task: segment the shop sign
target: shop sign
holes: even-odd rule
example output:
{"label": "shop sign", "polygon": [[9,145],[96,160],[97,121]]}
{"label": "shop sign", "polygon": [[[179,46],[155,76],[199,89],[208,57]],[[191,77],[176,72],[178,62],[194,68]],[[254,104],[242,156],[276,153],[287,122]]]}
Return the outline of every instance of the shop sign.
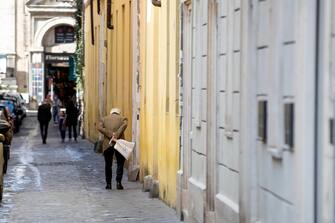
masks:
{"label": "shop sign", "polygon": [[69,62],[69,60],[70,54],[45,54],[45,58],[46,62],[51,63],[56,63]]}

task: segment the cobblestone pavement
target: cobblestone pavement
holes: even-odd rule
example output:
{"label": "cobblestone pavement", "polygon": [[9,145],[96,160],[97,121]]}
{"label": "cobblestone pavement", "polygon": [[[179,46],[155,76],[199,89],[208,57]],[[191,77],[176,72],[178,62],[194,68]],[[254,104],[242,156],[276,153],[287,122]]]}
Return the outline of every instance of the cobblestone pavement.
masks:
{"label": "cobblestone pavement", "polygon": [[0,207],[0,223],[7,222],[45,223],[64,222],[78,223],[91,222],[104,222],[108,223],[119,222],[132,222],[173,223],[178,222],[175,212],[158,199],[149,199],[148,194],[141,192],[141,184],[127,181],[126,176],[124,181],[125,190],[121,191],[115,190],[115,182],[113,178],[113,191],[105,191],[104,172],[104,162],[102,156],[94,153],[91,144],[84,140],[79,140],[78,143],[72,142],[60,143],[57,128],[50,123],[47,145],[41,143],[36,117],[27,117],[19,133],[15,136],[12,147],[8,173],[5,178],[5,189],[4,200]]}

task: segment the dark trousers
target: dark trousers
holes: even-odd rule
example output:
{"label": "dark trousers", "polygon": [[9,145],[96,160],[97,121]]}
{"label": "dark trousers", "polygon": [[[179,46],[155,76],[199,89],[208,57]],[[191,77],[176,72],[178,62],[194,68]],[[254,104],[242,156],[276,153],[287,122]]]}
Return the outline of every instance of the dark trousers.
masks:
{"label": "dark trousers", "polygon": [[72,124],[68,126],[69,135],[69,139],[73,138],[72,137],[72,131],[73,129],[73,134],[75,141],[77,138],[77,125],[74,125]]}
{"label": "dark trousers", "polygon": [[66,131],[64,130],[60,130],[61,138],[63,141],[65,138]]}
{"label": "dark trousers", "polygon": [[41,135],[43,142],[45,142],[47,138],[48,132],[48,128],[49,122],[45,123],[40,123],[40,127]]}
{"label": "dark trousers", "polygon": [[111,184],[112,177],[112,173],[113,155],[115,154],[117,162],[116,180],[117,182],[121,182],[123,174],[123,170],[125,161],[125,159],[118,151],[113,148],[115,147],[111,147],[104,151],[105,165],[105,172],[106,182],[107,184]]}
{"label": "dark trousers", "polygon": [[58,123],[59,119],[58,111],[58,107],[53,107],[53,120],[55,124]]}

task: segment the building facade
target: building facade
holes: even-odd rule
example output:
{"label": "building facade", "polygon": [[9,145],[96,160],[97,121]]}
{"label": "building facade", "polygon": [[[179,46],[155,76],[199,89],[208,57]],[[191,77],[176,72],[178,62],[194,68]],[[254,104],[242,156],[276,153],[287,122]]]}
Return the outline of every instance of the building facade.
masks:
{"label": "building facade", "polygon": [[169,1],[165,2],[160,5],[155,4],[151,1],[140,1],[140,72],[140,133],[140,175],[142,180],[146,175],[149,181],[149,185],[157,185],[159,194],[152,193],[155,188],[150,188],[152,196],[158,196],[172,207],[176,207],[176,173],[179,167],[179,135],[180,129],[179,94],[179,21],[178,5],[176,1]]}
{"label": "building facade", "polygon": [[[75,22],[73,15],[76,9],[73,4],[73,1],[41,0],[31,0],[26,3],[28,14],[29,30],[30,36],[28,40],[29,50],[29,76],[28,80],[29,86],[29,94],[39,102],[43,100],[48,94],[53,94],[53,88],[56,88],[58,83],[55,82],[58,76],[65,77],[69,75],[69,66],[70,55],[74,54],[76,45],[74,35],[74,28]],[[65,97],[63,89],[56,93],[61,97]]]}
{"label": "building facade", "polygon": [[28,99],[35,99],[40,102],[45,98],[47,94],[53,94],[53,87],[56,87],[56,83],[51,83],[52,72],[58,72],[69,69],[69,56],[74,54],[76,47],[74,33],[75,20],[73,19],[73,15],[76,10],[74,1],[54,0],[16,0],[14,1],[6,1],[1,5],[3,12],[1,15],[7,23],[5,25],[6,32],[1,37],[1,47],[0,51],[1,57],[1,73],[3,73],[2,82],[5,88],[18,91],[25,94]]}
{"label": "building facade", "polygon": [[[157,7],[150,1],[99,0],[101,1],[85,1],[85,89],[86,119],[85,126],[90,140],[95,141],[102,137],[95,129],[103,115],[109,114],[111,108],[118,107],[122,110],[122,114],[128,118],[128,127],[125,135],[127,140],[136,141],[136,147],[128,166],[130,181],[139,178],[142,182],[146,176],[151,181],[150,185],[156,184],[155,196],[158,196],[171,206],[176,206],[176,172],[179,167],[179,136],[178,63],[179,53],[178,49],[179,37],[178,12],[177,3],[172,1],[168,4]],[[147,189],[153,191],[152,187]]]}
{"label": "building facade", "polygon": [[317,143],[318,147],[317,159],[318,163],[317,180],[317,208],[317,222],[334,222],[335,218],[335,195],[334,191],[335,183],[335,171],[334,148],[334,137],[333,124],[335,108],[334,92],[335,68],[335,47],[335,4],[333,1],[325,0],[320,2],[319,9],[320,7],[319,15],[320,15],[318,28],[319,32],[318,56],[319,61],[318,70],[318,83],[317,87],[318,99],[318,112],[317,119],[318,123],[317,127],[318,133],[318,139]]}
{"label": "building facade", "polygon": [[[132,1],[113,1],[113,8],[112,1],[106,0],[84,2],[85,18],[84,29],[85,35],[85,65],[84,69],[85,79],[85,108],[86,118],[85,127],[87,136],[91,141],[95,141],[102,137],[97,131],[97,127],[101,118],[108,114],[113,107],[117,107],[121,109],[122,113],[128,120],[128,126],[125,133],[125,138],[130,141],[134,138],[136,141],[137,122],[132,123],[133,115],[133,78],[133,58],[136,48],[133,48],[133,38],[132,16],[134,8]],[[134,154],[128,166],[130,176],[133,171],[135,180],[138,173],[138,149]]]}
{"label": "building facade", "polygon": [[211,1],[193,0],[182,2],[182,20],[183,98],[181,168],[178,172],[178,194],[177,213],[187,222],[295,222],[334,222],[334,192],[333,119],[334,107],[333,92],[333,58],[334,3],[330,1],[303,0],[299,1]]}
{"label": "building facade", "polygon": [[334,59],[335,4],[330,0],[273,1],[269,0],[202,0],[156,1],[91,0],[85,2],[85,73],[86,129],[92,142],[100,138],[95,128],[101,117],[107,114],[112,107],[121,107],[123,114],[131,120],[125,138],[136,142],[136,148],[129,164],[130,179],[136,179],[139,172],[139,179],[144,182],[144,188],[176,209],[178,216],[186,222],[250,223],[255,222],[273,223],[290,222],[295,223],[334,222],[334,181],[335,177],[334,146]]}
{"label": "building facade", "polygon": [[17,21],[18,19],[16,8],[19,8],[17,1],[3,1],[0,7],[1,14],[0,17],[1,21],[7,21],[2,25],[3,33],[0,37],[0,76],[1,80],[2,88],[10,88],[14,90],[18,89],[17,83],[15,77],[16,72],[18,69],[16,63],[18,57],[17,52],[18,46],[17,48],[18,40],[17,30],[20,28]]}

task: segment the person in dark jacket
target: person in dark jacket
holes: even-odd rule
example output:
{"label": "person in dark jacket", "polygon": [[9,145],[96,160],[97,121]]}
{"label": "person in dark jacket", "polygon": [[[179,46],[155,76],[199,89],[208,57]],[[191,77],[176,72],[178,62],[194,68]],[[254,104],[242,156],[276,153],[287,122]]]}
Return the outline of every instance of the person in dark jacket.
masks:
{"label": "person in dark jacket", "polygon": [[70,100],[66,107],[66,124],[68,128],[69,139],[71,142],[72,136],[72,129],[73,131],[74,140],[77,142],[77,128],[78,110],[74,103]]}
{"label": "person in dark jacket", "polygon": [[66,122],[65,109],[60,109],[59,120],[59,129],[61,136],[62,143],[64,143],[65,139],[66,129]]}
{"label": "person in dark jacket", "polygon": [[52,116],[51,111],[51,104],[46,101],[44,101],[38,108],[38,120],[40,124],[41,135],[43,144],[46,144],[46,142],[48,131],[49,122],[50,122]]}

